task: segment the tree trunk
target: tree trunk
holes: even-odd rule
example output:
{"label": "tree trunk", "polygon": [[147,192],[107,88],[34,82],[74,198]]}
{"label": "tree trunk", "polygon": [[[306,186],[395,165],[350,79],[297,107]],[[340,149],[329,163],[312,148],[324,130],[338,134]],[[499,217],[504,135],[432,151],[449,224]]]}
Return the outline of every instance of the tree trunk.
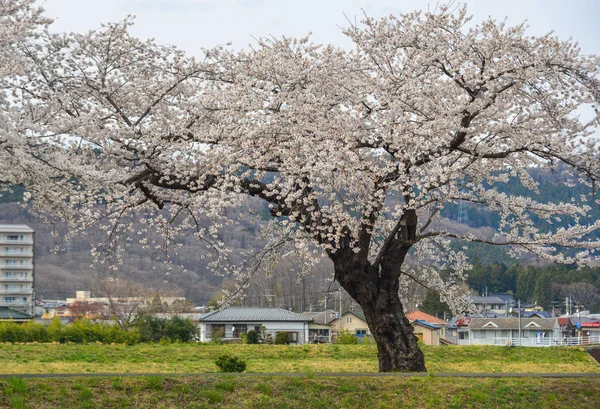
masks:
{"label": "tree trunk", "polygon": [[383,291],[375,300],[360,303],[362,307],[370,329],[378,347],[379,372],[386,372],[397,371],[402,372],[421,372],[426,371],[423,354],[418,345],[413,329],[405,315],[397,293],[393,294]]}
{"label": "tree trunk", "polygon": [[411,325],[405,316],[402,304],[399,298],[399,288],[398,275],[379,274],[367,265],[358,266],[347,259],[334,259],[336,279],[362,308],[370,330],[377,345],[380,372],[421,372],[426,371],[423,354],[419,347]]}

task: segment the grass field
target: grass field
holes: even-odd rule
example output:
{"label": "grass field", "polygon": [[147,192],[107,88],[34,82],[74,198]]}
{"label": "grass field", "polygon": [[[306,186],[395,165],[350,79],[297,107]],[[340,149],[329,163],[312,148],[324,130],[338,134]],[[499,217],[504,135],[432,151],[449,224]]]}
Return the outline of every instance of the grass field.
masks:
{"label": "grass field", "polygon": [[[161,373],[161,375],[63,378],[0,378],[0,408],[29,409],[55,408],[343,408],[529,408],[600,407],[600,377],[558,379],[552,378],[438,378],[434,373],[449,372],[529,372],[600,373],[600,366],[581,348],[513,348],[482,346],[460,347],[423,347],[430,375],[422,377],[356,377],[314,376],[318,372],[377,372],[376,348],[372,345],[325,345],[279,346],[275,345],[143,344],[133,346],[88,344],[0,344],[0,374],[131,373]],[[245,360],[250,376],[214,374],[217,370],[214,359],[221,354],[235,355]],[[270,376],[266,373],[290,372],[299,374],[294,377]],[[197,376],[175,376],[174,373],[198,373],[205,373]]]}
{"label": "grass field", "polygon": [[[0,374],[69,373],[181,373],[214,372],[218,371],[213,359],[225,353],[240,357],[247,362],[247,372],[263,373],[268,372],[377,372],[377,354],[375,345],[313,345],[291,346],[267,345],[159,344],[118,345],[77,344],[0,344]],[[428,372],[559,372],[600,373],[600,366],[583,349],[558,347],[544,348],[513,348],[486,346],[442,347],[425,347],[424,350]]]}
{"label": "grass field", "polygon": [[0,379],[0,407],[22,409],[61,408],[305,408],[531,408],[600,407],[600,378],[568,379],[545,379],[535,378],[517,379],[409,377],[405,378],[379,378],[293,377],[281,377],[253,376],[249,377],[208,375],[195,377],[171,377],[167,376],[58,379]]}

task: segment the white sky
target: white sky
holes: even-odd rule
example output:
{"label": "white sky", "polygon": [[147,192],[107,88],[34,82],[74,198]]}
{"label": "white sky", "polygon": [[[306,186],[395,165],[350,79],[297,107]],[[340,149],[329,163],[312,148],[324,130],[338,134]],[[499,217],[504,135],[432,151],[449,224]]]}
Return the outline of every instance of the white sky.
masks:
{"label": "white sky", "polygon": [[[247,48],[253,41],[253,37],[280,36],[300,37],[312,32],[313,41],[320,43],[330,43],[340,46],[350,46],[349,42],[341,33],[340,27],[348,26],[346,17],[360,20],[364,12],[373,17],[403,13],[419,9],[435,8],[437,1],[416,0],[181,0],[43,0],[39,2],[46,10],[46,15],[55,19],[52,31],[75,31],[82,32],[99,27],[101,23],[121,20],[129,14],[136,15],[136,24],[132,33],[142,38],[155,38],[160,44],[173,44],[197,56],[201,48],[210,48],[216,45],[232,42],[235,49]],[[532,35],[539,35],[554,30],[557,35],[564,39],[572,37],[580,43],[584,53],[600,55],[600,0],[465,0],[476,23],[490,16],[496,19],[508,19],[509,24],[513,25],[527,20]],[[445,5],[448,0],[443,0],[439,2]]]}

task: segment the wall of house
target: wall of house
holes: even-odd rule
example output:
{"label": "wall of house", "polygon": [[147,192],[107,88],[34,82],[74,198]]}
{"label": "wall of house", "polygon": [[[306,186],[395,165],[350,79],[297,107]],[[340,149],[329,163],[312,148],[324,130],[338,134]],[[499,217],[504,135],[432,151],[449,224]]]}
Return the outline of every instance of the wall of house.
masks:
{"label": "wall of house", "polygon": [[439,334],[438,330],[434,330],[418,325],[414,325],[413,329],[416,336],[421,339],[427,345],[439,345]]}
{"label": "wall of house", "polygon": [[[274,341],[277,333],[278,332],[296,332],[298,344],[310,343],[309,334],[308,323],[304,322],[247,322],[241,323],[229,322],[225,323],[211,322],[206,323],[202,322],[200,326],[200,340],[203,342],[209,342],[212,338],[212,325],[225,325],[225,334],[224,339],[229,339],[241,337],[248,331],[265,326],[265,333],[271,336]],[[244,325],[245,331],[239,331]],[[236,328],[235,335],[233,329]]]}
{"label": "wall of house", "polygon": [[371,333],[367,323],[358,317],[353,314],[348,314],[343,315],[340,319],[333,321],[331,325],[335,332],[339,332],[340,330],[344,330],[348,331],[352,334],[356,334],[356,330],[367,330],[366,335],[371,335]]}

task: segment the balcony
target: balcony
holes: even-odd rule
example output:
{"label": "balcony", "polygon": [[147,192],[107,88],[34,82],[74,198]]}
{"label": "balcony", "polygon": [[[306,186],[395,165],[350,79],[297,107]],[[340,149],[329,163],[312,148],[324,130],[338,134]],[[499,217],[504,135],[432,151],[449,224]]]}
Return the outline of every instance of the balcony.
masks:
{"label": "balcony", "polygon": [[20,252],[8,252],[4,250],[0,250],[0,256],[3,257],[7,257],[12,258],[10,257],[19,258],[27,257],[29,258],[33,257],[33,253],[32,251]]}
{"label": "balcony", "polygon": [[7,302],[3,300],[0,300],[0,306],[4,306],[9,307],[18,308],[22,309],[24,307],[30,307],[32,303],[30,302],[32,301],[19,301]]}
{"label": "balcony", "polygon": [[33,264],[29,263],[25,263],[21,264],[0,264],[0,268],[3,270],[21,270],[25,269],[30,270],[33,268]]}
{"label": "balcony", "polygon": [[3,234],[1,237],[0,235],[0,244],[5,244],[22,245],[20,244],[27,245],[33,245],[33,239],[30,237],[26,237],[25,239],[19,240],[12,240],[6,239]]}
{"label": "balcony", "polygon": [[0,282],[32,282],[33,280],[34,279],[30,276],[25,277],[13,276],[8,276],[0,275]]}
{"label": "balcony", "polygon": [[19,295],[31,295],[33,292],[33,288],[28,288],[30,289],[16,289],[12,290],[6,289],[0,289],[0,295],[4,296]]}

